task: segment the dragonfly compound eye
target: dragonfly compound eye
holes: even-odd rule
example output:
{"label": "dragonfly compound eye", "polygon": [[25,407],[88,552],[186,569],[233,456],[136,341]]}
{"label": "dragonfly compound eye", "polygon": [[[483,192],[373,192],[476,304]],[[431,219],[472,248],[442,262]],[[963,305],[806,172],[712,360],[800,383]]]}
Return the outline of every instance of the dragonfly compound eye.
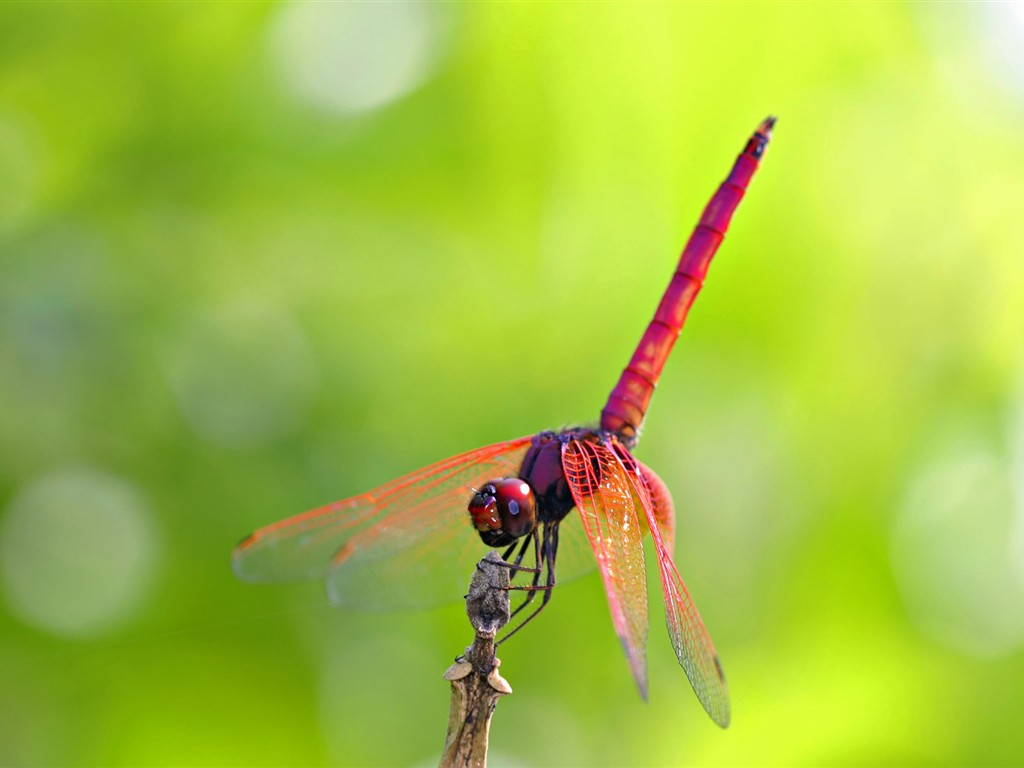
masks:
{"label": "dragonfly compound eye", "polygon": [[503,478],[488,483],[473,495],[468,507],[474,527],[479,532],[484,543],[492,547],[506,546],[523,536],[532,532],[536,526],[536,505],[533,491],[529,484],[518,478]]}

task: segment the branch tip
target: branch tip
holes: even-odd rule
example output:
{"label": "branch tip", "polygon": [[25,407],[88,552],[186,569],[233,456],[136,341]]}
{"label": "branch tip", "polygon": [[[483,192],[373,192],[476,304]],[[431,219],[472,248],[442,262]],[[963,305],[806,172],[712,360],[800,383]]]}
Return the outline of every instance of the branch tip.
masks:
{"label": "branch tip", "polygon": [[499,698],[512,692],[511,685],[499,674],[500,660],[495,657],[495,635],[510,619],[510,598],[509,594],[510,572],[508,566],[496,552],[492,551],[476,566],[466,598],[467,614],[475,632],[474,642],[443,675],[451,684],[451,699],[444,753],[440,763],[441,768],[485,768],[491,719]]}

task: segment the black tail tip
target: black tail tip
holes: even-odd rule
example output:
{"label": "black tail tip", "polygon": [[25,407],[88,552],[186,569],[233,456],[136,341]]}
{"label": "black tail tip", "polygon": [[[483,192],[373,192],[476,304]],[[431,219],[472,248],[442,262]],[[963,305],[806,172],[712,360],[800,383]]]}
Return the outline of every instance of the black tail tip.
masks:
{"label": "black tail tip", "polygon": [[777,120],[777,116],[770,115],[764,119],[759,126],[756,132],[761,134],[768,138],[770,138],[772,131]]}

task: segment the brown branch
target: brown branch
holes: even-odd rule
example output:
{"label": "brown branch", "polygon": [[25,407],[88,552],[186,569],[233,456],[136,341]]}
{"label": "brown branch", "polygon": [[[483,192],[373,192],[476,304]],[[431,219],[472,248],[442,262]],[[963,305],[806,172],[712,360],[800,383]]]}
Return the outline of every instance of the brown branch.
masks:
{"label": "brown branch", "polygon": [[510,601],[508,588],[510,580],[509,568],[497,553],[492,551],[478,563],[466,597],[467,613],[475,632],[474,644],[446,671],[444,677],[451,682],[452,689],[448,727],[440,768],[486,768],[490,720],[499,698],[513,691],[499,673],[500,660],[495,657],[495,635],[509,621]]}

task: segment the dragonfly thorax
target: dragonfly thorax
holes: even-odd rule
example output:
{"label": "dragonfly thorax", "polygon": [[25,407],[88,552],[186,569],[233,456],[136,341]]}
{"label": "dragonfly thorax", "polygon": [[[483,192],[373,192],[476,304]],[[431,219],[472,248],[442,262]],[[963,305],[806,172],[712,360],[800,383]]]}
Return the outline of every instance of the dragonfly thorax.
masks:
{"label": "dragonfly thorax", "polygon": [[568,429],[558,433],[548,431],[538,434],[534,439],[530,449],[525,456],[520,471],[520,476],[533,488],[537,501],[537,515],[540,523],[558,523],[574,508],[574,502],[564,474],[562,462],[562,446],[570,439],[591,434],[585,429]]}

